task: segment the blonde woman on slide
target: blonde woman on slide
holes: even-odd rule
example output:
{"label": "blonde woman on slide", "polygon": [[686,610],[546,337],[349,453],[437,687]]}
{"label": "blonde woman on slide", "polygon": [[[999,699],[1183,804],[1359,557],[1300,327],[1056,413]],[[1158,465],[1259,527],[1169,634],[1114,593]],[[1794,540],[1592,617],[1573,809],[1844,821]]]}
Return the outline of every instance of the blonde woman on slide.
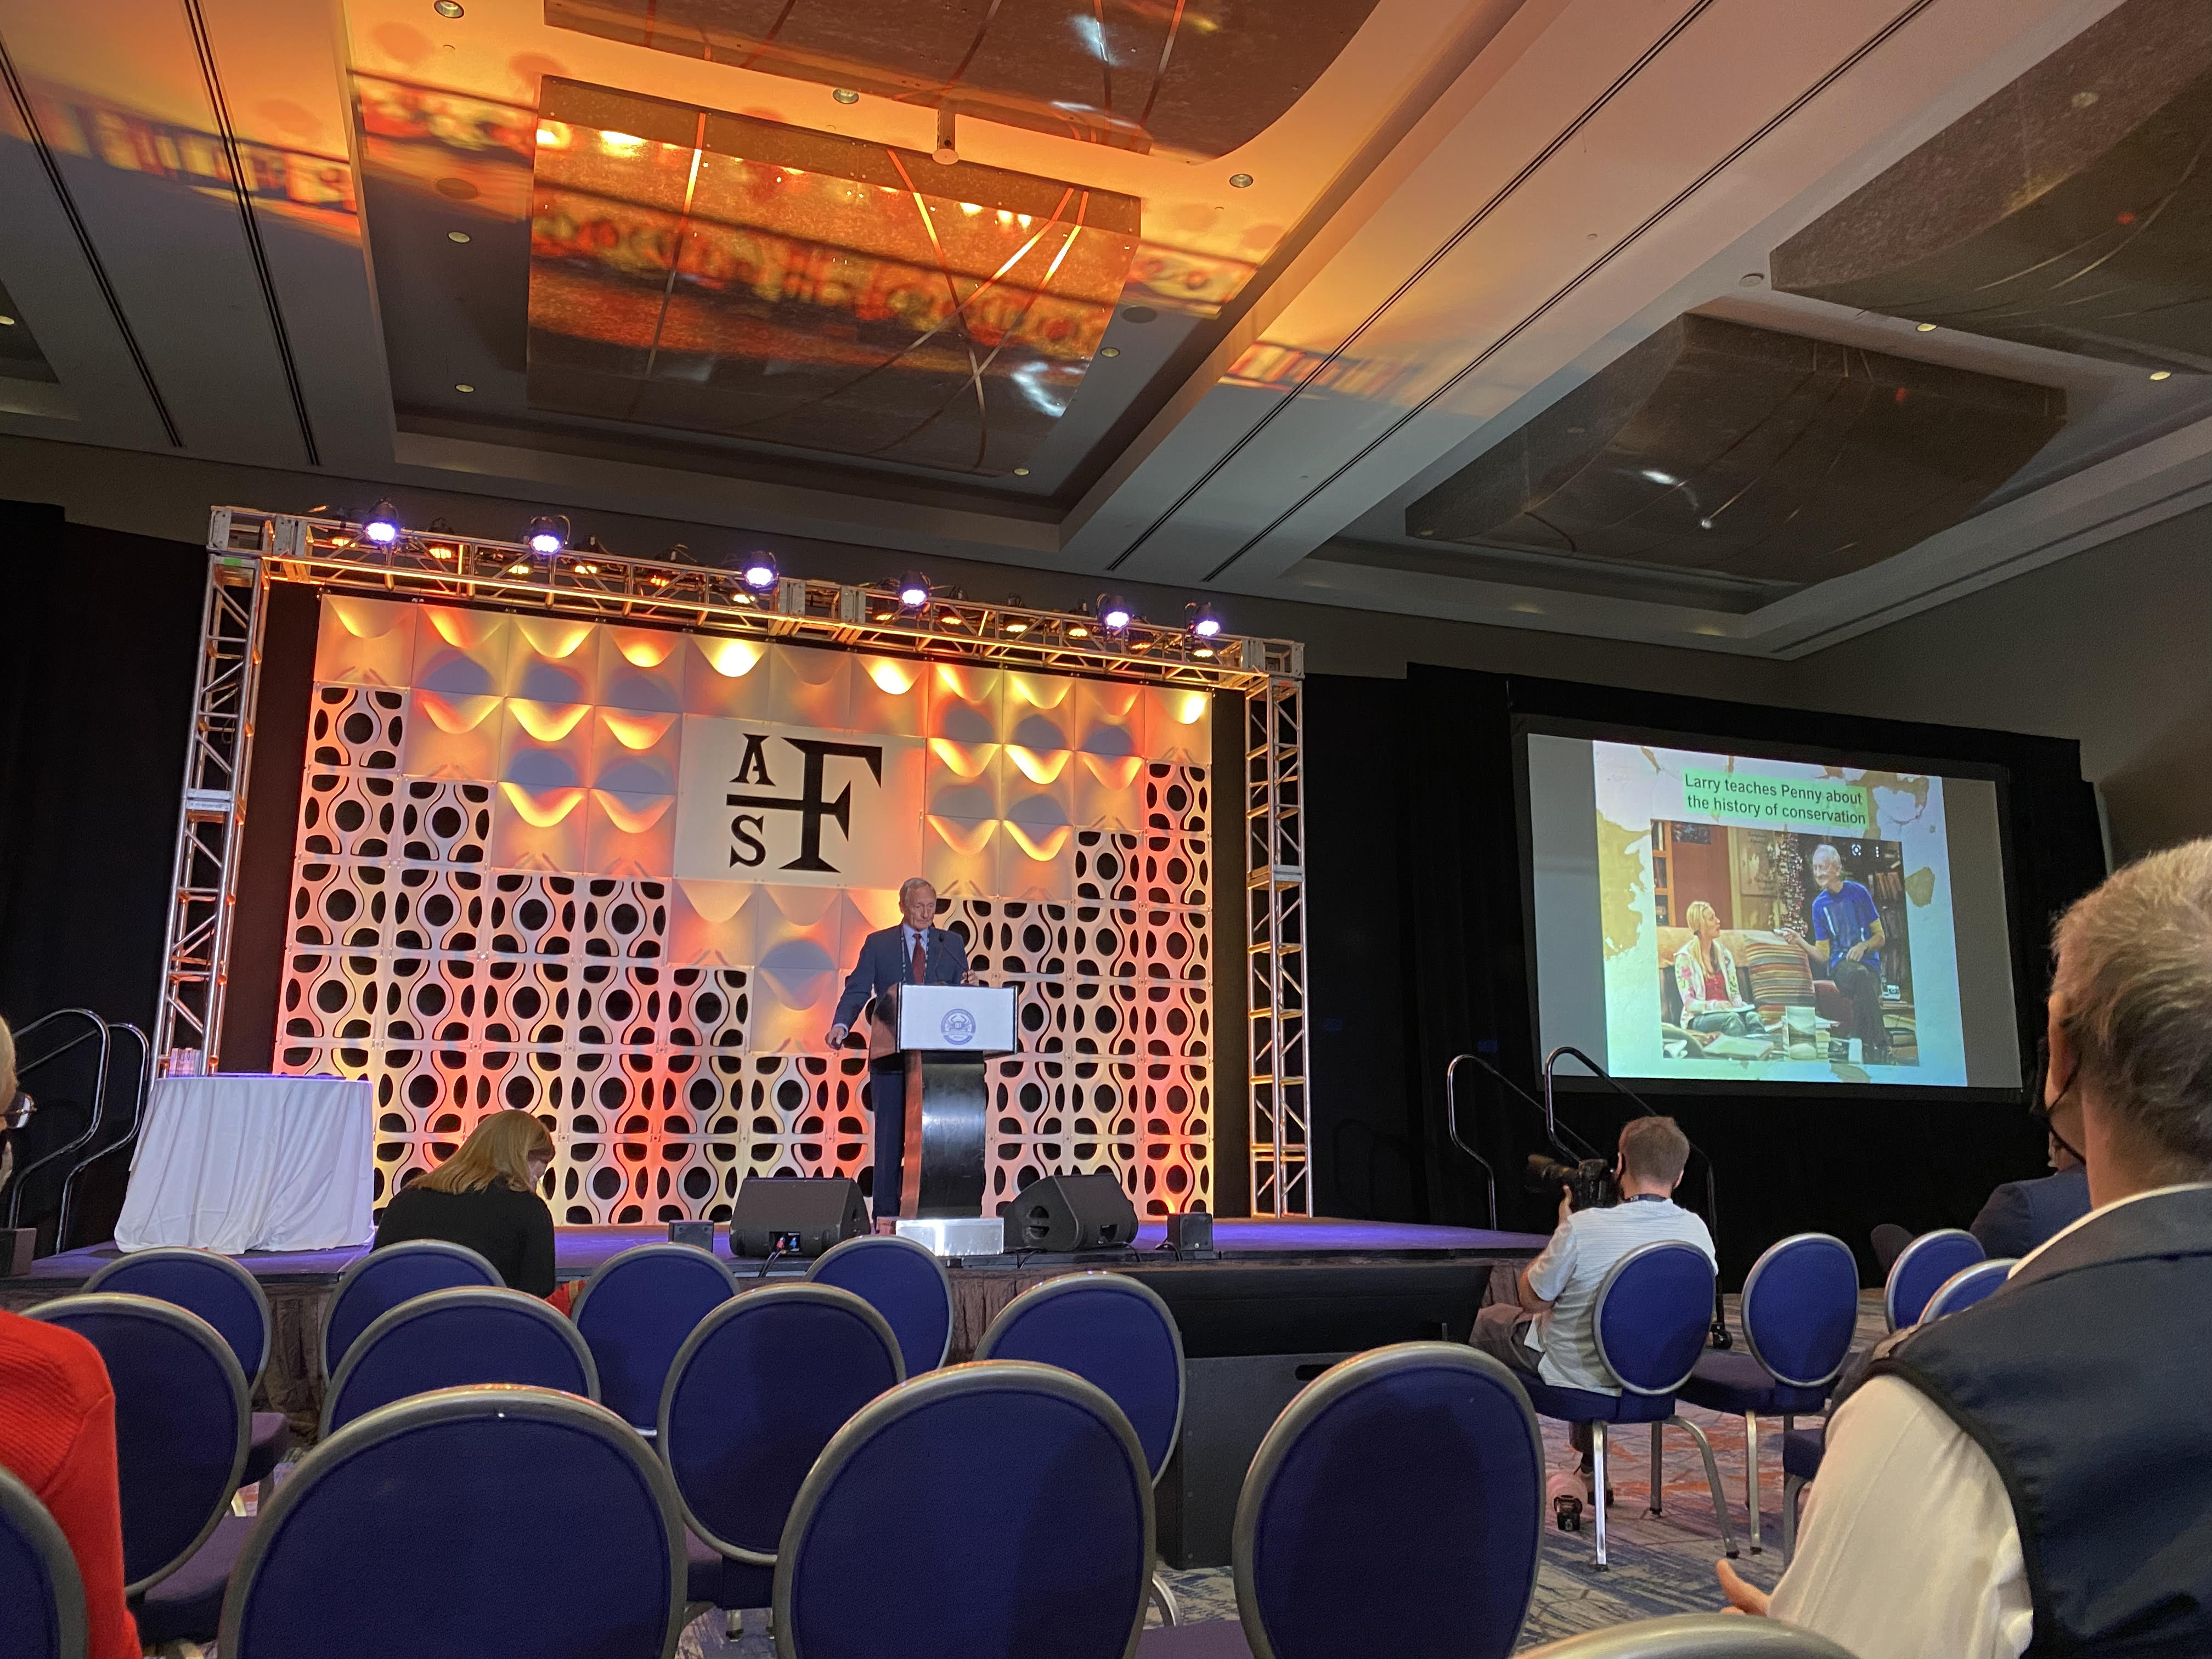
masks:
{"label": "blonde woman on slide", "polygon": [[1681,1003],[1681,1025],[1686,1031],[1705,1036],[1746,1036],[1752,1028],[1739,1009],[1737,969],[1731,952],[1719,939],[1721,927],[1716,910],[1707,901],[1697,900],[1689,904],[1684,919],[1692,935],[1676,954],[1674,967]]}

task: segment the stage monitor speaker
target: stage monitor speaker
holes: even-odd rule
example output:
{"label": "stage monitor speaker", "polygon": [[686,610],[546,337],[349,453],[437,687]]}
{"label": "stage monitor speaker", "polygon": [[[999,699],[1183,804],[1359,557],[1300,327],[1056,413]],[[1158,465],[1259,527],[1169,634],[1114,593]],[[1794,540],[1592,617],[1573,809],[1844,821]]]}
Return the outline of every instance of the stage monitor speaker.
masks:
{"label": "stage monitor speaker", "polygon": [[1099,1174],[1085,1176],[1050,1176],[1031,1183],[1000,1212],[1005,1222],[1005,1249],[1009,1252],[1034,1250],[1058,1254],[1100,1249],[1126,1249],[1133,1246],[1138,1225],[1135,1209],[1115,1175]]}
{"label": "stage monitor speaker", "polygon": [[731,1255],[742,1258],[763,1258],[774,1254],[810,1257],[821,1255],[842,1241],[867,1231],[869,1224],[858,1184],[847,1178],[781,1176],[745,1178],[739,1185],[730,1224]]}

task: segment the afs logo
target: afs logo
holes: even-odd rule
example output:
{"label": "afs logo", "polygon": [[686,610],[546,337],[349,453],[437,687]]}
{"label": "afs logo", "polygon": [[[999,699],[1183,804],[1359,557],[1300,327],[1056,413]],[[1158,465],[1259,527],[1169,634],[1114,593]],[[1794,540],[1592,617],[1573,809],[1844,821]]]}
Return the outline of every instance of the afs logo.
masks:
{"label": "afs logo", "polygon": [[827,766],[833,758],[863,763],[876,784],[883,782],[883,746],[745,732],[744,753],[732,785],[758,785],[766,790],[779,787],[769,768],[769,745],[771,741],[797,751],[801,765],[798,794],[782,797],[732,792],[725,796],[727,806],[744,808],[730,819],[729,865],[755,870],[768,861],[767,813],[795,813],[798,833],[798,855],[779,867],[785,870],[839,873],[839,867],[822,856],[823,821],[832,820],[849,844],[854,836],[851,820],[853,785],[849,779],[834,799],[825,799]]}
{"label": "afs logo", "polygon": [[955,1007],[946,1012],[941,1022],[940,1033],[944,1041],[953,1046],[963,1046],[972,1041],[977,1032],[977,1024],[972,1013],[963,1008]]}

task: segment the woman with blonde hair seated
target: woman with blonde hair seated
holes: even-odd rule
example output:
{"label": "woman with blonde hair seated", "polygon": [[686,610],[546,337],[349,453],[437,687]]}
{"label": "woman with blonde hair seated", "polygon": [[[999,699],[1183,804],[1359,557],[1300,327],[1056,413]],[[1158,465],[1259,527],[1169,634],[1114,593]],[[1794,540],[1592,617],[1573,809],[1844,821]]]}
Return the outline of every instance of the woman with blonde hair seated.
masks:
{"label": "woman with blonde hair seated", "polygon": [[552,1138],[537,1117],[520,1110],[499,1110],[483,1120],[458,1152],[435,1170],[419,1176],[390,1200],[375,1237],[374,1247],[428,1238],[461,1244],[481,1254],[499,1271],[507,1286],[543,1297],[555,1291],[555,1234],[550,1209],[537,1192],[554,1157]]}
{"label": "woman with blonde hair seated", "polygon": [[1674,967],[1681,1003],[1680,1027],[1687,1032],[1706,1036],[1744,1036],[1751,1029],[1740,1006],[1736,964],[1730,951],[1718,937],[1722,928],[1716,910],[1707,901],[1696,900],[1688,906],[1683,920],[1692,935],[1675,955]]}

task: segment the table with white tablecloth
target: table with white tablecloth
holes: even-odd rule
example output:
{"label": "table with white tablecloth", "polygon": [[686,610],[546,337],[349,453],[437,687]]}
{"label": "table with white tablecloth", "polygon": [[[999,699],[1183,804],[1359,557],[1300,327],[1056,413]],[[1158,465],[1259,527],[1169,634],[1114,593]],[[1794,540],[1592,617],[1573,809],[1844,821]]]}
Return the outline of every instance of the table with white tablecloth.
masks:
{"label": "table with white tablecloth", "polygon": [[219,1074],[161,1079],[152,1087],[115,1239],[125,1253],[163,1245],[190,1245],[234,1255],[251,1250],[298,1251],[365,1243],[373,1237],[373,1095],[369,1082],[329,1077]]}

